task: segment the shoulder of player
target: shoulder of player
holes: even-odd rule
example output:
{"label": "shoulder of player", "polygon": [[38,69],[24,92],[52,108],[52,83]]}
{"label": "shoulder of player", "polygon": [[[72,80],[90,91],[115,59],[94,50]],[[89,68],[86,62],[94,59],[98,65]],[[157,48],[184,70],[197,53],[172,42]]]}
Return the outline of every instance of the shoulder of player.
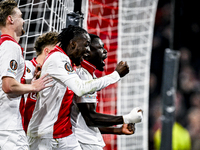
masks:
{"label": "shoulder of player", "polygon": [[1,45],[1,49],[7,51],[5,52],[16,53],[20,52],[21,54],[21,47],[16,43],[12,41],[6,40],[8,41],[4,41]]}
{"label": "shoulder of player", "polygon": [[[26,68],[30,69],[30,72],[34,72],[35,71],[35,67],[31,61],[27,60],[25,60]],[[27,71],[28,71],[28,70],[27,69]]]}
{"label": "shoulder of player", "polygon": [[71,62],[68,56],[60,52],[55,52],[49,56],[48,57],[45,61],[42,68],[46,67],[50,68],[48,67],[52,68],[53,67],[54,69],[59,68],[62,66],[64,66],[64,68],[67,63],[70,67],[71,63]]}
{"label": "shoulder of player", "polygon": [[32,62],[28,60],[25,60],[26,66],[28,67],[33,66]]}
{"label": "shoulder of player", "polygon": [[62,60],[67,61],[71,62],[70,61],[70,60],[68,56],[63,53],[59,52],[55,52],[53,53],[49,56],[48,56],[47,60],[51,59],[51,60],[60,62],[58,61],[64,61]]}
{"label": "shoulder of player", "polygon": [[21,47],[19,46],[20,45],[12,41],[8,40],[4,41],[1,45],[4,47],[12,48],[10,47],[14,48],[18,48],[21,49]]}

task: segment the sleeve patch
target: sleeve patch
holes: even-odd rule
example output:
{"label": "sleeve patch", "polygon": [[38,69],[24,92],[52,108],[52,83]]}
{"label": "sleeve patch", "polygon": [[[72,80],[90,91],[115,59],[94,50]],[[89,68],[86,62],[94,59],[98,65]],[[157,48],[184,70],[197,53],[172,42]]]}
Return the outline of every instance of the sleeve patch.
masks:
{"label": "sleeve patch", "polygon": [[10,63],[10,67],[14,72],[18,67],[18,65],[16,61],[15,60],[11,60]]}
{"label": "sleeve patch", "polygon": [[71,65],[67,62],[67,64],[66,62],[64,66],[65,68],[68,72],[73,72],[74,70]]}
{"label": "sleeve patch", "polygon": [[26,71],[28,73],[32,72],[31,71],[27,66]]}

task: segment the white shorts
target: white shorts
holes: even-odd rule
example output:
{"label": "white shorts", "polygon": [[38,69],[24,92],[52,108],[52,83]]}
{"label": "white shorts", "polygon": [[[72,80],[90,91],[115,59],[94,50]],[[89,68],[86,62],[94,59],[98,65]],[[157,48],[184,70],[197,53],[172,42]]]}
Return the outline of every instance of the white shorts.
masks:
{"label": "white shorts", "polygon": [[67,137],[54,139],[48,138],[38,138],[28,137],[29,146],[30,150],[82,150],[74,134],[72,134],[68,136]]}
{"label": "white shorts", "polygon": [[2,131],[1,129],[0,134],[0,150],[27,150],[29,149],[28,146],[27,138],[25,134],[24,130],[8,130]]}
{"label": "white shorts", "polygon": [[103,150],[103,147],[99,146],[100,145],[88,144],[79,142],[82,149],[83,150]]}

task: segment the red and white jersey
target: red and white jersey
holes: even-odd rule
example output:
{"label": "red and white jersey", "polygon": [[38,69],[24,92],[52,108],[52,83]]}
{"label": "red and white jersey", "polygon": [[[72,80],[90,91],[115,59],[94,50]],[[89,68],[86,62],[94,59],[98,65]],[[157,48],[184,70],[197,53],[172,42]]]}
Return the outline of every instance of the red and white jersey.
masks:
{"label": "red and white jersey", "polygon": [[[81,97],[74,97],[74,104],[72,108],[71,119],[73,131],[75,134],[77,138],[77,140],[81,142],[81,143],[98,145],[99,146],[104,147],[105,145],[104,141],[98,127],[88,127],[83,117],[79,111],[76,105],[76,103],[93,103],[97,104],[98,100],[97,99],[97,92],[93,93],[95,94],[88,94]],[[97,77],[94,75],[95,68],[96,70],[95,66],[84,60],[81,64],[82,67],[77,69],[76,72],[82,80],[90,80]]]}
{"label": "red and white jersey", "polygon": [[26,73],[25,77],[26,83],[31,83],[32,79],[33,79],[36,66],[38,64],[35,57],[33,59],[29,61],[30,60],[27,60],[25,61],[26,65]]}
{"label": "red and white jersey", "polygon": [[[32,116],[33,111],[35,106],[37,95],[37,93],[28,93],[27,95],[26,93],[25,99],[26,101],[24,113],[24,129],[26,133],[27,131],[28,125],[30,120]],[[26,82],[30,83],[32,79],[33,79],[36,66],[37,65],[36,58],[34,58],[30,61],[25,61],[26,63],[26,73],[25,78]]]}
{"label": "red and white jersey", "polygon": [[[72,132],[71,128],[72,128],[70,120],[70,116],[72,100],[73,93],[70,93],[73,91],[76,95],[81,96],[88,93],[93,93],[98,90],[100,90],[113,83],[117,82],[120,78],[119,74],[116,71],[111,74],[104,77],[100,79],[90,81],[86,80],[81,80],[74,70],[71,65],[71,61],[64,51],[58,46],[56,46],[55,49],[50,52],[43,65],[41,72],[41,76],[47,73],[54,79],[50,84],[54,86],[52,86],[43,90],[39,92],[39,94],[32,117],[29,123],[27,134],[29,137],[33,137],[54,138],[59,138],[70,135]],[[61,129],[63,130],[63,133],[54,134],[55,130],[55,127]],[[59,117],[66,120],[62,123],[58,123],[56,127],[55,124]],[[61,107],[64,102],[65,107]],[[63,114],[63,118],[62,115],[59,114]]]}
{"label": "red and white jersey", "polygon": [[0,89],[1,87],[0,94],[0,130],[19,130],[23,129],[22,126],[22,118],[19,110],[21,98],[23,96],[7,94],[2,90],[2,78],[6,76],[14,78],[16,81],[21,82],[23,81],[23,77],[25,73],[25,61],[22,54],[23,54],[22,50],[20,46],[15,39],[8,35],[4,34],[2,36],[1,34],[0,45]]}

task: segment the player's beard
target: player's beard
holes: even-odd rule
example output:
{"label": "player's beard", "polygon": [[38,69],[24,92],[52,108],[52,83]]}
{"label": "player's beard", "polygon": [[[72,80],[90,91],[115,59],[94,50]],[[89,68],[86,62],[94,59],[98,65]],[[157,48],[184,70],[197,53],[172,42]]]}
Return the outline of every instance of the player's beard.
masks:
{"label": "player's beard", "polygon": [[21,35],[21,36],[25,34],[25,30],[23,29],[22,28]]}

